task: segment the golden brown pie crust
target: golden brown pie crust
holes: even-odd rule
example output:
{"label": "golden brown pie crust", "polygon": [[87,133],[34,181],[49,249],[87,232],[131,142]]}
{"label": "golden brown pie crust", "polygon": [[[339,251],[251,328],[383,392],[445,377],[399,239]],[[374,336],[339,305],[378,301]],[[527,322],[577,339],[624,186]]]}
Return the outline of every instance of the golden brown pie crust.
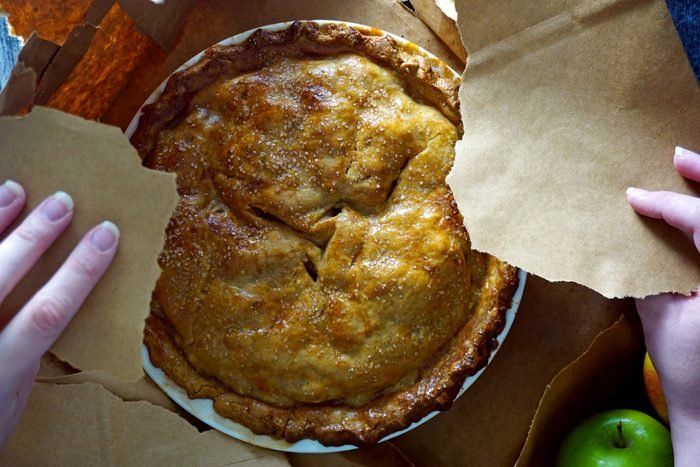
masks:
{"label": "golden brown pie crust", "polygon": [[374,29],[299,21],[281,32],[257,31],[240,46],[212,46],[197,64],[172,76],[159,100],[146,108],[132,140],[148,167],[177,172],[180,203],[168,226],[166,244],[159,261],[162,269],[143,337],[152,361],[193,398],[213,398],[215,411],[258,432],[294,442],[309,437],[328,445],[368,446],[436,410],[449,409],[465,378],[485,367],[517,285],[517,270],[493,257],[471,251],[461,216],[443,179],[454,161],[454,144],[459,134],[458,79],[439,61]]}

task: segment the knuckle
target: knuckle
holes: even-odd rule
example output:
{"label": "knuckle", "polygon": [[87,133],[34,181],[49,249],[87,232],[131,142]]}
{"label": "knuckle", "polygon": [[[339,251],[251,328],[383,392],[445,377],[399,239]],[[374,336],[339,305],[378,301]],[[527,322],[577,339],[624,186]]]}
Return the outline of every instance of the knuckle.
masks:
{"label": "knuckle", "polygon": [[85,279],[90,280],[94,279],[98,277],[100,273],[100,268],[98,262],[94,258],[84,257],[78,257],[70,260],[69,267],[79,276]]}
{"label": "knuckle", "polygon": [[33,246],[40,245],[46,236],[35,224],[31,223],[29,224],[22,224],[15,232],[16,236],[21,240]]}
{"label": "knuckle", "polygon": [[677,213],[683,210],[683,204],[676,194],[671,192],[666,191],[662,191],[657,194],[656,202],[661,208],[667,212],[672,213]]}
{"label": "knuckle", "polygon": [[659,191],[656,195],[656,202],[663,207],[669,208],[673,206],[675,198],[674,197],[674,193],[667,191]]}
{"label": "knuckle", "polygon": [[70,307],[68,302],[55,297],[45,297],[40,300],[36,307],[31,313],[32,326],[33,330],[43,336],[53,336],[62,330],[67,322],[70,312]]}
{"label": "knuckle", "polygon": [[674,213],[686,217],[691,220],[697,212],[696,208],[696,204],[693,199],[687,196],[672,192],[665,191],[660,193],[659,201],[665,208]]}

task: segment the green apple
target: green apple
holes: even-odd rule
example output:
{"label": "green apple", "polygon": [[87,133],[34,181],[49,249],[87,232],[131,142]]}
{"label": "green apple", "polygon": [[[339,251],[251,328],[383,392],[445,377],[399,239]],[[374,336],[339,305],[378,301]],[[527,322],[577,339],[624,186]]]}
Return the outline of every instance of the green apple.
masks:
{"label": "green apple", "polygon": [[648,415],[634,410],[611,410],[593,416],[580,424],[566,437],[559,450],[556,465],[562,467],[634,467],[640,466],[653,467],[673,467],[673,454],[670,433],[661,423]]}

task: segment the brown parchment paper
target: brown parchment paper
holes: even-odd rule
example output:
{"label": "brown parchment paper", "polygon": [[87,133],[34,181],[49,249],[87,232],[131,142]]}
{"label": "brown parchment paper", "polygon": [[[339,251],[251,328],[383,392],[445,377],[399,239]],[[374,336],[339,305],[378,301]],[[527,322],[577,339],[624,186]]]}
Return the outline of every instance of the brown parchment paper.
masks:
{"label": "brown parchment paper", "polygon": [[26,66],[34,69],[37,74],[38,79],[40,79],[48,65],[58,51],[59,46],[49,41],[42,39],[35,34],[32,34],[23,46],[18,57],[18,62],[22,62]]}
{"label": "brown parchment paper", "polygon": [[[121,6],[136,22],[140,30],[150,37],[164,49],[170,49],[180,33],[181,27],[185,20],[195,0],[160,1],[154,0],[118,0]],[[162,20],[167,17],[167,21]]]}
{"label": "brown parchment paper", "polygon": [[49,277],[88,229],[107,218],[119,225],[122,233],[118,252],[111,267],[53,348],[54,353],[75,367],[84,370],[105,370],[125,380],[134,380],[142,376],[140,353],[142,323],[149,310],[150,296],[159,272],[156,260],[163,243],[164,230],[176,201],[174,179],[172,175],[142,168],[139,157],[119,129],[88,121],[45,108],[37,107],[25,117],[2,117],[0,121],[0,179],[12,178],[23,185],[28,195],[28,207],[34,207],[45,197],[58,190],[64,190],[73,196],[75,203],[75,217],[69,228],[29,274],[0,306],[0,322],[6,322]]}
{"label": "brown parchment paper", "polygon": [[540,278],[529,275],[521,304],[511,329],[500,350],[481,376],[455,403],[451,409],[397,439],[395,444],[418,466],[512,466],[517,458],[542,395],[553,377],[585,351],[598,333],[612,325],[625,312],[635,312],[632,300],[610,300],[578,284],[562,282],[552,283]]}
{"label": "brown parchment paper", "polygon": [[415,464],[403,454],[393,442],[384,442],[370,448],[337,453],[303,455],[290,453],[288,456],[291,464],[296,467],[357,467],[361,466],[366,467],[411,467]]}
{"label": "brown parchment paper", "polygon": [[429,26],[445,43],[455,55],[464,63],[466,62],[467,53],[461,38],[456,21],[457,17],[454,2],[453,0],[411,0],[411,4],[419,18]]}
{"label": "brown parchment paper", "polygon": [[636,368],[640,375],[643,350],[642,335],[622,316],[614,325],[597,336],[587,351],[556,375],[548,386],[539,405],[522,451],[516,463],[516,467],[553,465],[557,451],[564,437],[577,424],[592,413],[600,402],[605,399],[623,378],[628,377],[629,369]]}
{"label": "brown parchment paper", "polygon": [[35,99],[35,92],[38,84],[45,70],[59,49],[57,45],[49,41],[40,38],[36,34],[32,34],[21,49],[17,62],[11,73],[7,83],[0,93],[0,115],[18,115],[29,110]]}
{"label": "brown parchment paper", "polygon": [[626,204],[625,189],[630,186],[699,193],[675,173],[672,162],[675,145],[700,150],[700,92],[663,0],[618,0],[520,1],[462,0],[457,2],[459,26],[470,55],[460,94],[465,138],[457,145],[458,159],[448,179],[476,249],[488,252],[550,280],[579,282],[609,297],[642,296],[667,291],[688,292],[700,284],[700,258],[683,235],[661,221],[642,219]]}
{"label": "brown parchment paper", "polygon": [[68,35],[64,43],[47,64],[45,72],[45,79],[40,79],[34,102],[37,105],[44,105],[48,99],[63,83],[80,61],[91,45],[93,39],[97,31],[96,27],[88,23],[85,23],[75,27]]}
{"label": "brown parchment paper", "polygon": [[34,100],[35,88],[37,77],[37,73],[33,68],[26,66],[23,62],[19,61],[12,70],[5,87],[0,95],[0,115],[18,115],[27,111],[31,106]]}
{"label": "brown parchment paper", "polygon": [[42,359],[39,372],[36,381],[40,383],[69,384],[98,383],[113,394],[125,401],[133,401],[144,400],[179,414],[183,413],[175,403],[149,378],[145,375],[141,378],[133,382],[128,382],[117,378],[107,371],[77,371],[50,353],[46,353]]}
{"label": "brown parchment paper", "polygon": [[[114,465],[123,466],[146,465],[238,465],[283,466],[288,464],[283,454],[254,447],[234,440],[214,430],[202,432],[177,415],[145,401],[125,402],[100,385],[93,383],[62,385],[58,384],[36,383],[33,389],[26,412],[4,450],[0,454],[0,465]],[[37,451],[43,452],[43,456],[38,456]]]}

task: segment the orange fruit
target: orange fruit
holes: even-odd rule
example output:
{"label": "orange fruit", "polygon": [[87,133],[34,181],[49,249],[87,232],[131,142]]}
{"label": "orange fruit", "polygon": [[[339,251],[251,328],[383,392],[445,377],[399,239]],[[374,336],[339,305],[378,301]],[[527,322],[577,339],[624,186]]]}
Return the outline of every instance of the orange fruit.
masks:
{"label": "orange fruit", "polygon": [[668,412],[665,399],[658,374],[655,369],[648,352],[647,352],[644,359],[643,370],[643,378],[648,398],[657,414],[667,425],[669,423]]}

